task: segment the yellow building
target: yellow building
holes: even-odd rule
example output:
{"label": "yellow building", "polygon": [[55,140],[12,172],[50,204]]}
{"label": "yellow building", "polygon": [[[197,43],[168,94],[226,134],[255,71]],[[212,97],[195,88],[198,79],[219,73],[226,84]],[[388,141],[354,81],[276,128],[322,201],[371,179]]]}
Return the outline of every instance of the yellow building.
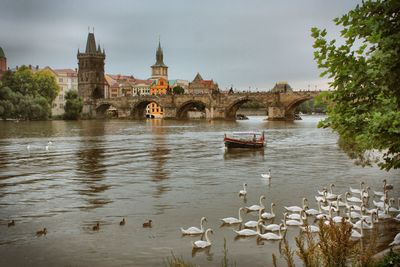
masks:
{"label": "yellow building", "polygon": [[[168,81],[164,78],[159,78],[158,80],[154,80],[150,88],[150,94],[152,95],[156,95],[167,94],[169,89],[169,85]],[[161,107],[156,103],[152,102],[147,106],[146,111],[146,116],[150,118],[162,118],[164,114],[163,108]]]}

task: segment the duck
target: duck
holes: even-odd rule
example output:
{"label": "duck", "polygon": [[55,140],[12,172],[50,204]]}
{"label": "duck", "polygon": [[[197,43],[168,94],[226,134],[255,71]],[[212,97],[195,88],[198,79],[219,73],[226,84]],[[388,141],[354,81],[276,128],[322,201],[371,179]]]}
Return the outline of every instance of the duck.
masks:
{"label": "duck", "polygon": [[125,222],[125,218],[123,218],[122,221],[120,221],[119,225],[121,226],[125,225],[126,221]]}
{"label": "duck", "polygon": [[142,226],[144,227],[142,228],[151,228],[152,226],[152,220],[148,220],[147,222],[144,222]]}
{"label": "duck", "polygon": [[8,227],[15,226],[15,221],[14,220],[10,220],[12,221],[8,222]]}
{"label": "duck", "polygon": [[264,174],[261,174],[261,177],[265,179],[271,179],[271,169],[269,169],[268,173]]}
{"label": "duck", "polygon": [[260,232],[259,225],[262,221],[263,220],[259,220],[256,226],[257,228],[257,230],[255,231],[250,229],[246,229],[238,230],[240,231],[234,230],[234,231],[238,236],[247,237],[258,235]]}
{"label": "duck", "polygon": [[305,206],[306,198],[303,198],[302,200],[303,204],[303,208],[302,208],[298,206],[290,206],[288,207],[284,206],[285,209],[290,212],[301,212],[306,205]]}
{"label": "duck", "polygon": [[240,190],[239,192],[239,196],[246,196],[247,194],[247,189],[246,191],[247,183],[243,183],[243,190]]}
{"label": "duck", "polygon": [[239,207],[238,218],[230,217],[228,217],[221,219],[224,224],[237,224],[242,223],[241,211],[245,208],[242,207],[240,209]]}
{"label": "duck", "polygon": [[260,220],[262,220],[262,214],[264,210],[265,209],[261,209],[260,208],[259,213],[258,221],[256,221],[252,220],[245,223],[244,226],[247,228],[253,228],[257,227]]}
{"label": "duck", "polygon": [[360,184],[360,189],[353,189],[350,185],[350,192],[354,194],[361,194],[362,190],[363,190],[363,186],[365,185],[364,181],[361,181]]}
{"label": "duck", "polygon": [[203,240],[198,240],[194,242],[192,242],[192,245],[193,249],[199,249],[206,248],[211,246],[211,242],[208,236],[209,233],[213,233],[213,230],[210,228],[205,231],[205,241]]}
{"label": "duck", "polygon": [[269,240],[279,240],[283,239],[283,237],[281,233],[281,230],[283,226],[283,224],[280,224],[279,227],[278,231],[279,231],[278,235],[273,233],[266,233],[264,234],[258,233],[259,238]]}
{"label": "duck", "polygon": [[259,201],[259,205],[253,205],[249,207],[245,207],[247,211],[247,212],[258,211],[261,209],[264,209],[265,207],[262,202],[263,199],[265,199],[265,196],[263,195],[261,195]]}
{"label": "duck", "polygon": [[275,214],[273,208],[276,205],[273,203],[271,203],[271,212],[265,212],[261,214],[261,218],[264,219],[271,219],[275,218],[276,215]]}
{"label": "duck", "polygon": [[286,231],[287,229],[285,214],[286,214],[287,217],[287,213],[284,214],[284,219],[282,220],[283,224],[283,226],[282,226],[279,224],[273,224],[265,225],[261,224],[264,230],[275,232],[273,231],[278,231],[280,229]]}
{"label": "duck", "polygon": [[39,236],[46,235],[47,234],[47,230],[48,229],[44,228],[43,229],[36,232],[36,235]]}
{"label": "duck", "polygon": [[204,229],[203,226],[204,222],[208,222],[207,221],[206,217],[202,217],[200,221],[200,229],[196,227],[190,227],[187,229],[180,228],[182,234],[185,235],[197,235],[202,234],[204,233]]}
{"label": "duck", "polygon": [[394,241],[390,243],[389,246],[399,245],[400,243],[400,233],[397,233],[393,240]]}
{"label": "duck", "polygon": [[94,231],[98,231],[100,229],[100,225],[98,221],[97,224],[92,227],[93,232]]}

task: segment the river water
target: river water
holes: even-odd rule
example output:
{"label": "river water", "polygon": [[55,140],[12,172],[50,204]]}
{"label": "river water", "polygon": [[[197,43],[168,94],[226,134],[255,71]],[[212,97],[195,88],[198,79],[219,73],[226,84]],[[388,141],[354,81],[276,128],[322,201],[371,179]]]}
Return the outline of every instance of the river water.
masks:
{"label": "river water", "polygon": [[[279,255],[279,242],[257,242],[256,238],[236,239],[232,227],[222,227],[219,219],[230,216],[237,217],[239,207],[257,204],[260,195],[265,195],[267,208],[274,201],[278,221],[282,220],[283,205],[301,205],[301,197],[310,199],[310,207],[317,208],[313,200],[317,190],[334,182],[336,192],[345,192],[349,186],[357,188],[362,179],[373,189],[381,191],[384,178],[396,188],[400,187],[399,171],[384,172],[375,167],[358,167],[336,146],[337,136],[328,129],[319,129],[315,126],[322,117],[310,116],[298,122],[269,122],[260,117],[252,117],[246,121],[176,121],[162,120],[130,121],[126,120],[102,121],[0,122],[0,266],[165,266],[165,260],[173,254],[200,266],[220,266],[223,256],[223,246],[225,238],[230,262],[240,266],[271,266],[273,253]],[[266,130],[267,146],[264,151],[242,151],[238,153],[225,151],[222,140],[225,132]],[[201,216],[207,217],[206,227],[213,228],[214,234],[209,236],[213,244],[210,250],[192,253],[191,242],[200,238],[181,236],[180,227],[198,226]],[[245,181],[248,185],[247,203],[237,195]],[[294,247],[294,238],[299,232],[298,228],[290,228],[286,237]],[[270,184],[262,180],[260,174],[271,168],[272,179]],[[44,227],[49,231],[46,236],[36,237],[35,232]],[[153,228],[143,228],[142,224],[150,218],[153,222]],[[245,221],[256,218],[256,214],[242,214]],[[399,226],[391,224],[389,232],[399,231]],[[101,223],[99,232],[91,229],[97,222]],[[399,191],[392,190],[391,197],[399,197]],[[126,226],[119,226],[119,220],[126,218]],[[15,226],[7,227],[7,222],[15,219]],[[278,255],[278,263],[283,265],[283,260]],[[47,149],[48,141],[53,142]]]}

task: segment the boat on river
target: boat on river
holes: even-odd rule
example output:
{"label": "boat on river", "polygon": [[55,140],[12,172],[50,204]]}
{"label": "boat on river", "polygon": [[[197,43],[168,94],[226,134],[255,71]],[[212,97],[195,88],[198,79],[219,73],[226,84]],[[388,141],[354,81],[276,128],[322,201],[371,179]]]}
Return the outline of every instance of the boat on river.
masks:
{"label": "boat on river", "polygon": [[260,132],[234,132],[229,137],[226,133],[224,136],[224,141],[225,147],[230,148],[248,148],[252,149],[263,148],[265,144],[265,136],[264,131]]}

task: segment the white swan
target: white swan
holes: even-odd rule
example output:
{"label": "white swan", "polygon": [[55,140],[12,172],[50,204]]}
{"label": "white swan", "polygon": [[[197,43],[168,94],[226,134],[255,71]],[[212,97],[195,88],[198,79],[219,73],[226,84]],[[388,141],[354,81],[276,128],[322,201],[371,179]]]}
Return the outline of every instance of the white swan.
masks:
{"label": "white swan", "polygon": [[286,231],[287,229],[286,220],[285,214],[288,215],[285,212],[284,217],[283,221],[282,219],[283,224],[282,228],[280,224],[273,224],[265,225],[261,224],[264,230],[275,232],[273,231],[278,231],[280,229]]}
{"label": "white swan", "polygon": [[316,233],[320,231],[319,227],[314,225],[308,225],[307,227],[303,226],[300,227],[303,232],[307,232]]}
{"label": "white swan", "polygon": [[363,225],[364,219],[362,219],[360,223],[361,224],[360,231],[361,232],[355,231],[357,230],[352,229],[351,238],[362,238],[364,236],[363,229]]}
{"label": "white swan", "polygon": [[317,202],[318,208],[318,210],[314,209],[309,209],[307,205],[305,211],[306,213],[306,214],[311,216],[315,216],[322,213],[320,202]]}
{"label": "white swan", "polygon": [[256,226],[257,228],[257,230],[255,231],[250,229],[246,229],[238,230],[240,231],[234,230],[234,232],[239,236],[244,236],[246,237],[258,235],[260,233],[259,224],[260,222],[261,224],[262,220],[259,220]]}
{"label": "white swan", "polygon": [[[300,221],[294,220],[287,220],[286,223],[288,226],[300,226],[304,225],[303,216],[300,217]],[[301,211],[301,216],[303,212],[304,214],[304,211]]]}
{"label": "white swan", "polygon": [[396,208],[393,206],[395,202],[395,199],[394,198],[390,198],[389,201],[389,206],[388,211],[391,212],[395,212],[393,213],[400,212],[400,199],[399,197],[397,201],[398,203],[398,208]]}
{"label": "white swan", "polygon": [[349,198],[348,196],[350,195],[350,192],[346,192],[345,196],[347,201],[350,202],[358,202],[362,203],[364,201],[359,198],[355,197],[354,196]]}
{"label": "white swan", "polygon": [[204,232],[203,224],[205,220],[207,222],[206,217],[202,217],[200,223],[200,229],[196,227],[191,227],[187,229],[180,228],[183,235],[196,235],[203,234]]}
{"label": "white swan", "polygon": [[287,211],[294,212],[301,212],[304,208],[306,205],[305,206],[306,198],[303,198],[302,201],[303,202],[303,206],[302,208],[298,206],[290,206],[288,207],[284,206],[284,207]]}
{"label": "white swan", "polygon": [[247,189],[246,191],[247,183],[243,183],[243,190],[240,190],[239,192],[239,196],[246,196],[247,194]]}
{"label": "white swan", "polygon": [[207,229],[205,233],[205,237],[206,241],[202,240],[198,240],[192,243],[193,248],[196,249],[205,248],[211,246],[211,242],[208,237],[208,233],[213,233],[213,230],[209,228],[210,229]]}
{"label": "white swan", "polygon": [[326,199],[331,200],[336,200],[337,196],[338,195],[333,193],[333,189],[335,186],[336,185],[332,184],[330,186],[330,192],[327,193],[326,198]]}
{"label": "white swan", "polygon": [[230,217],[224,218],[220,220],[222,220],[224,224],[235,224],[242,223],[241,211],[245,208],[241,207],[240,209],[239,207],[238,218]]}
{"label": "white swan", "polygon": [[365,184],[362,180],[360,184],[360,189],[353,189],[350,185],[350,192],[356,194],[361,194],[361,193],[363,189],[363,185]]}
{"label": "white swan", "polygon": [[374,225],[374,220],[372,220],[369,224],[366,219],[367,218],[362,218],[362,219],[353,224],[352,222],[352,224],[354,228],[355,228],[362,229],[360,228],[367,229],[373,229]]}
{"label": "white swan", "polygon": [[259,201],[259,205],[253,205],[249,207],[245,207],[248,212],[257,211],[261,210],[259,209],[264,209],[265,207],[262,202],[263,199],[265,199],[265,196],[261,195]]}
{"label": "white swan", "polygon": [[[358,219],[362,218],[362,214],[355,211],[351,211],[355,208],[352,206],[350,206],[349,210],[350,211],[345,214],[351,219]],[[364,206],[364,205],[361,205],[363,210]]]}
{"label": "white swan", "polygon": [[271,203],[271,212],[265,212],[261,214],[261,218],[264,219],[270,219],[275,218],[275,214],[273,208],[276,205],[273,203]]}
{"label": "white swan", "polygon": [[272,240],[279,240],[283,239],[283,237],[281,233],[281,229],[283,226],[281,223],[278,230],[279,231],[278,235],[273,233],[267,233],[263,234],[259,233],[258,235],[261,239]]}
{"label": "white swan", "polygon": [[260,209],[259,212],[259,216],[258,221],[256,221],[252,220],[245,223],[244,226],[248,228],[253,228],[257,227],[257,226],[259,222],[262,218],[261,215],[263,211],[263,209]]}
{"label": "white swan", "polygon": [[271,179],[271,169],[269,169],[268,173],[264,174],[261,174],[261,177],[265,179]]}
{"label": "white swan", "polygon": [[393,242],[390,243],[389,246],[398,245],[400,244],[400,233],[399,233],[394,237]]}

